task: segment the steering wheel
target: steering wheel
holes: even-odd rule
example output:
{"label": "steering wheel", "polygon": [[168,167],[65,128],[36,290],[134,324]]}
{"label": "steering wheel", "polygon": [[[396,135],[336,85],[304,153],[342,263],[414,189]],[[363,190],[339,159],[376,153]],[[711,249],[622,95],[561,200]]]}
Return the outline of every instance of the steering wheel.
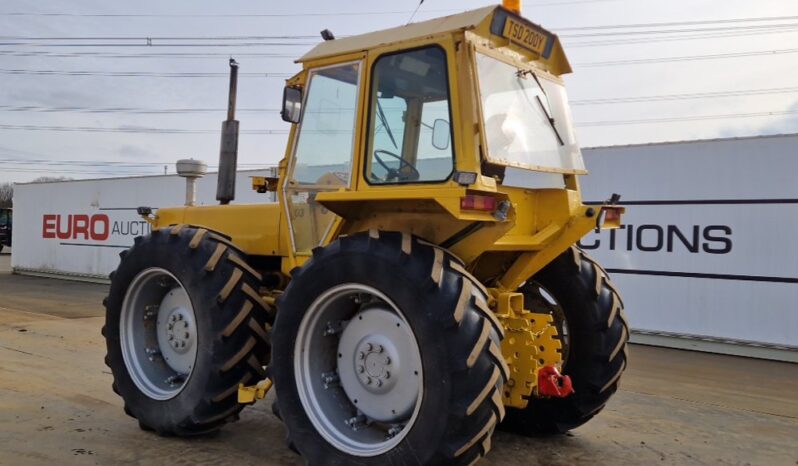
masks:
{"label": "steering wheel", "polygon": [[[396,154],[385,150],[379,149],[374,151],[375,160],[387,171],[386,182],[395,178],[399,179],[403,177],[402,181],[415,181],[420,178],[420,174],[414,165]],[[400,162],[399,168],[397,169],[389,167],[386,162],[382,159],[381,154],[387,155],[394,158]],[[411,173],[407,175],[402,175],[401,170],[405,167],[410,169]]]}

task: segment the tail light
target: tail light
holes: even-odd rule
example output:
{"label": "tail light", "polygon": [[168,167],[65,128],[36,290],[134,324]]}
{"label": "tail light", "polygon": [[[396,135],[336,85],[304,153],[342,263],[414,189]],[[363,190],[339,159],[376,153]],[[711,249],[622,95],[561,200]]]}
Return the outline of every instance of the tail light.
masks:
{"label": "tail light", "polygon": [[495,211],[497,206],[497,202],[495,198],[490,196],[474,195],[465,195],[467,196],[461,197],[460,206],[462,210],[471,210],[491,212]]}

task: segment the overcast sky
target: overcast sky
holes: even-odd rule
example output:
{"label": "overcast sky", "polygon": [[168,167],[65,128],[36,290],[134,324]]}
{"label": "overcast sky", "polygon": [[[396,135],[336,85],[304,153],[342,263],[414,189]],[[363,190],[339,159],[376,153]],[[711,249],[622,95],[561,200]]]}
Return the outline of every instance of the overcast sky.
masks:
{"label": "overcast sky", "polygon": [[[284,77],[299,70],[293,60],[317,42],[320,29],[329,28],[340,37],[405,24],[417,5],[417,0],[336,2],[315,0],[295,2],[181,0],[128,2],[100,0],[3,0],[0,4],[0,170],[0,181],[26,181],[45,175],[82,178],[122,174],[162,173],[164,163],[172,174],[174,160],[188,156],[217,164],[220,122],[225,118],[229,54],[241,62],[238,103],[242,131],[276,130],[278,134],[241,134],[238,159],[244,168],[275,164],[283,155],[287,126],[278,115]],[[565,78],[582,147],[798,132],[798,2],[790,0],[526,0],[523,15],[560,35],[575,72]],[[480,0],[426,0],[415,16],[416,21],[488,5]],[[151,128],[208,131],[204,133],[153,134]],[[143,132],[101,132],[97,128],[130,130]],[[224,40],[225,36],[258,36],[250,39]],[[647,98],[631,103],[616,100],[635,97]],[[671,26],[627,26],[676,22]],[[686,94],[708,94],[703,98],[685,98]],[[292,36],[287,39],[261,39],[265,36]],[[611,102],[590,102],[596,99],[616,99]],[[71,161],[54,166],[53,161]]]}

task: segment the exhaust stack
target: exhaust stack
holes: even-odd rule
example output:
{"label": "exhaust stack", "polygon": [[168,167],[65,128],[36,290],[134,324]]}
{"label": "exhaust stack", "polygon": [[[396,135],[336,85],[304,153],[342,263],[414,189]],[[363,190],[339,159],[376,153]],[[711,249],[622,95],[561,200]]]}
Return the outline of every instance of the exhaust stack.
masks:
{"label": "exhaust stack", "polygon": [[237,86],[238,63],[232,58],[230,58],[230,81],[227,120],[222,123],[221,143],[220,154],[218,179],[216,199],[223,205],[229,204],[235,197],[235,186],[237,166],[237,156],[239,127],[239,123],[235,118],[235,114]]}

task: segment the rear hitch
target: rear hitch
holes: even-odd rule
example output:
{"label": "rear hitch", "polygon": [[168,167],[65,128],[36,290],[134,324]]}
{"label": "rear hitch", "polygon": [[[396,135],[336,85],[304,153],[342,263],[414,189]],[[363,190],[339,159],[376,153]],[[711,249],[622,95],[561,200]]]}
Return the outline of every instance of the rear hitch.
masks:
{"label": "rear hitch", "polygon": [[538,395],[542,396],[562,398],[566,397],[574,392],[571,379],[566,375],[561,375],[556,367],[551,365],[542,367],[538,372],[538,383],[537,387]]}

